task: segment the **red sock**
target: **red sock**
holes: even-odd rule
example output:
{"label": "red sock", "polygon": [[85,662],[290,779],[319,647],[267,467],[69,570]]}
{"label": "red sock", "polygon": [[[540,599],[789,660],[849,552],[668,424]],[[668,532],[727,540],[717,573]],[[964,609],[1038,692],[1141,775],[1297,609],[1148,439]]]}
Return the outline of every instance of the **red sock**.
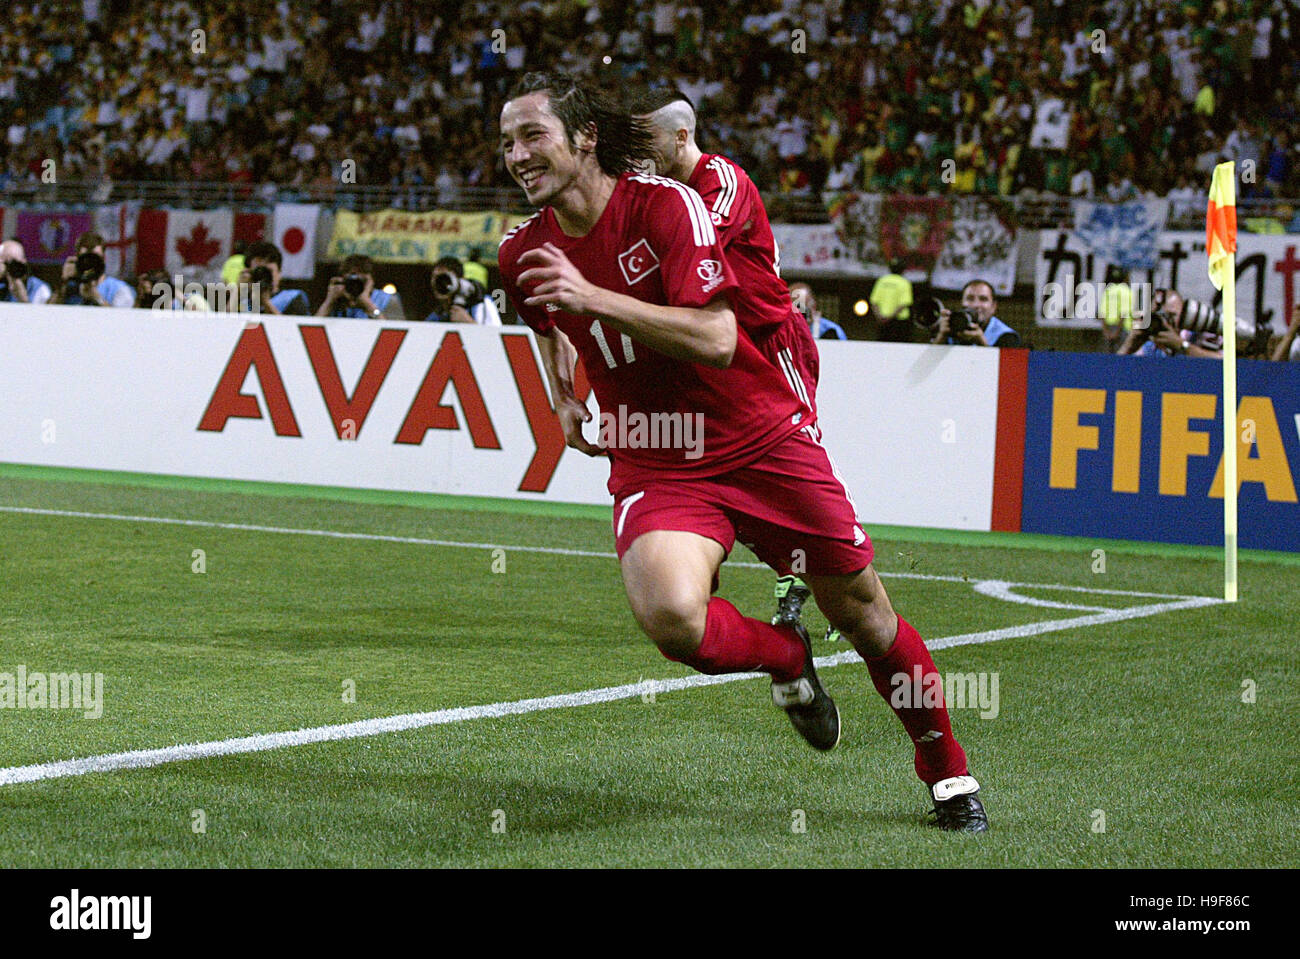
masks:
{"label": "red sock", "polygon": [[709,602],[704,635],[699,649],[690,657],[677,660],[704,674],[720,674],[742,672],[768,672],[778,683],[793,680],[802,673],[805,655],[804,646],[790,627],[775,627],[760,620],[744,617],[731,603],[715,596]]}
{"label": "red sock", "polygon": [[[951,777],[969,774],[965,754],[953,735],[949,716],[942,695],[942,681],[928,649],[917,631],[900,616],[896,638],[890,649],[882,656],[865,660],[876,689],[896,713],[915,745],[915,770],[921,780],[929,786]],[[938,683],[938,705],[923,706],[921,692],[930,690],[928,699],[933,699],[934,683]],[[903,684],[899,676],[905,677],[907,697],[897,695]],[[920,670],[921,684],[915,683],[916,667]],[[905,705],[895,705],[900,699]]]}

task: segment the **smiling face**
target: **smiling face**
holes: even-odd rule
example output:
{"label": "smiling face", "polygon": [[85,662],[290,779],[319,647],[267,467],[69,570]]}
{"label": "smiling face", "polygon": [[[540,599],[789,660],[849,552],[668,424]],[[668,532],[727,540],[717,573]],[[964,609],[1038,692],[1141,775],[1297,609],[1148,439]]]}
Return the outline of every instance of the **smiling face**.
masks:
{"label": "smiling face", "polygon": [[548,93],[540,90],[507,102],[502,110],[500,121],[500,145],[507,172],[523,188],[530,203],[538,207],[547,205],[577,181],[582,153],[571,144],[565,133],[563,122],[550,110]]}
{"label": "smiling face", "polygon": [[992,289],[987,283],[975,282],[967,286],[962,295],[962,306],[975,312],[981,327],[986,327],[996,310],[996,302]]}

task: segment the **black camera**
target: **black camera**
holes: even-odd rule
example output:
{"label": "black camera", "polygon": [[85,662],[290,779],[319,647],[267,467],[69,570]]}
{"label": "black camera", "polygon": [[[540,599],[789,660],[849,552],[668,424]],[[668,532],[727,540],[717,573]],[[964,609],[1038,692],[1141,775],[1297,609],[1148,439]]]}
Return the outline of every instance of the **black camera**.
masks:
{"label": "black camera", "polygon": [[[912,315],[916,324],[934,334],[941,323],[941,314],[945,307],[942,301],[936,297],[927,297],[920,300],[913,308]],[[950,334],[955,337],[958,333],[962,333],[978,327],[978,316],[974,311],[964,308],[951,311],[948,318]]]}
{"label": "black camera", "polygon": [[14,260],[12,261],[0,261],[0,299],[10,299],[10,291],[11,281],[22,283],[28,272],[26,263]]}
{"label": "black camera", "polygon": [[265,292],[270,293],[273,289],[273,276],[269,267],[265,265],[260,265],[250,270],[250,281],[254,284],[259,284],[259,290]]}
{"label": "black camera", "polygon": [[347,275],[343,278],[343,284],[345,292],[350,298],[355,299],[361,295],[365,288],[367,277],[363,274],[352,273]]}
{"label": "black camera", "polygon": [[106,265],[103,257],[92,251],[86,251],[77,255],[75,268],[76,272],[75,279],[78,285],[94,284],[105,273]]}
{"label": "black camera", "polygon": [[441,271],[434,274],[433,285],[435,292],[442,297],[451,296],[453,305],[469,309],[485,300],[486,291],[477,281],[455,276],[452,272]]}

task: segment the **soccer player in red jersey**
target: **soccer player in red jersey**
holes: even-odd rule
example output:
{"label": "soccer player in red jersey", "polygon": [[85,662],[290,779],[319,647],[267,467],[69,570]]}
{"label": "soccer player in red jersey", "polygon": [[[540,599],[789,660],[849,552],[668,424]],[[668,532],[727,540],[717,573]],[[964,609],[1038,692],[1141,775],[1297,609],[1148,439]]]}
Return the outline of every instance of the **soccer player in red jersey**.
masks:
{"label": "soccer player in red jersey", "polygon": [[[819,353],[806,320],[796,308],[780,275],[779,250],[758,189],[740,166],[722,155],[702,153],[695,140],[696,114],[690,99],[670,86],[642,92],[632,105],[632,113],[649,121],[654,135],[654,167],[658,174],[685,183],[701,195],[721,241],[724,253],[737,278],[738,288],[732,295],[737,317],[766,358],[784,372],[791,389],[813,410],[813,419],[803,427],[815,439],[820,439],[820,428],[816,421],[816,391],[819,375]],[[778,577],[775,592],[779,607],[773,623],[798,622],[809,591],[788,563],[776,567]],[[833,626],[827,632],[828,640],[839,637]]]}
{"label": "soccer player in red jersey", "polygon": [[[501,146],[507,170],[539,211],[504,237],[498,257],[503,283],[523,319],[535,331],[567,444],[590,455],[609,454],[615,542],[629,604],[637,622],[665,656],[708,674],[761,671],[772,676],[773,699],[812,746],[826,751],[840,740],[839,712],[817,677],[808,635],[799,624],[774,625],[745,616],[715,595],[719,567],[738,538],[768,564],[806,553],[806,578],[822,611],[865,658],[876,689],[889,701],[901,675],[917,693],[894,709],[915,744],[915,769],[932,793],[936,825],[949,830],[985,831],[988,821],[944,706],[930,699],[937,671],[920,635],[894,612],[872,564],[872,547],[821,445],[803,429],[813,412],[754,344],[733,306],[738,284],[699,194],[671,179],[632,173],[636,161],[652,155],[647,126],[563,74],[527,74],[501,110]],[[573,387],[579,355],[602,411],[597,444],[582,434],[592,415]]]}

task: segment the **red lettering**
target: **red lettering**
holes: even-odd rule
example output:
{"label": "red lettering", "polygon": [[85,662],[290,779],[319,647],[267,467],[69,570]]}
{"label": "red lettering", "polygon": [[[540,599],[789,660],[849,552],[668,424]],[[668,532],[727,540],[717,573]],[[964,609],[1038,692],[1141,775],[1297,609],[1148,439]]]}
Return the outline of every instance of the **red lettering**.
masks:
{"label": "red lettering", "polygon": [[239,392],[251,367],[256,369],[258,379],[276,435],[297,437],[301,436],[277,365],[274,359],[264,325],[260,324],[244,328],[198,427],[199,430],[221,432],[230,418],[262,419],[262,413],[256,396]]}
{"label": "red lettering", "polygon": [[454,408],[439,403],[449,381],[454,385],[475,448],[501,449],[501,445],[494,430],[487,409],[458,332],[447,332],[444,337],[398,434],[394,442],[417,445],[421,444],[426,432],[431,429],[455,430],[459,428]]}
{"label": "red lettering", "polygon": [[351,420],[353,425],[351,439],[357,438],[374,400],[392,365],[399,348],[406,335],[406,330],[386,329],[381,332],[373,347],[351,398],[345,392],[328,337],[323,326],[300,326],[300,331],[325,402],[339,438],[344,438],[345,421]]}
{"label": "red lettering", "polygon": [[1300,269],[1300,259],[1296,259],[1296,247],[1288,245],[1286,249],[1285,256],[1274,264],[1274,270],[1283,275],[1284,303],[1284,310],[1281,320],[1283,329],[1291,322],[1291,314],[1295,300],[1294,276]]}
{"label": "red lettering", "polygon": [[[549,398],[530,340],[527,335],[507,334],[501,337],[514,377],[532,434],[536,449],[518,488],[521,491],[542,493],[547,489],[566,447],[566,440]],[[585,402],[590,392],[590,387],[580,359],[574,370],[574,392]]]}

